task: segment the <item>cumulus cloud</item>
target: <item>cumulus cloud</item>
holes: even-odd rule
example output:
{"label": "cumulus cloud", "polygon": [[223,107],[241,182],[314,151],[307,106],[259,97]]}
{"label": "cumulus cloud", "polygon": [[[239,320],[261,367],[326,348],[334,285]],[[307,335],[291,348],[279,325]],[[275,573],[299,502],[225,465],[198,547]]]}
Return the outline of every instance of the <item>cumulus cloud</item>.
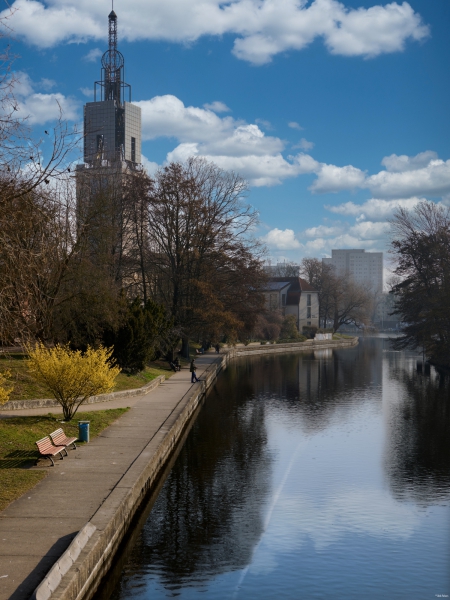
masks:
{"label": "cumulus cloud", "polygon": [[98,48],[94,48],[89,51],[83,58],[86,62],[97,62],[99,59],[103,54],[102,50]]}
{"label": "cumulus cloud", "polygon": [[[362,56],[368,58],[385,53],[402,51],[407,41],[421,41],[429,35],[429,28],[407,2],[356,8],[347,7],[337,0],[267,0],[237,0],[225,3],[221,0],[166,0],[163,4],[157,0],[129,0],[126,11],[119,15],[122,37],[131,41],[143,39],[191,42],[205,36],[236,35],[233,52],[237,58],[259,65],[270,62],[274,56],[282,52],[303,49],[317,38],[321,38],[331,53],[347,56]],[[50,47],[62,42],[73,41],[81,42],[104,37],[106,7],[103,2],[94,3],[89,0],[48,0],[44,2],[36,0],[16,0],[11,6],[16,9],[11,24],[16,34],[39,47]]]}
{"label": "cumulus cloud", "polygon": [[18,110],[17,115],[22,118],[26,118],[30,125],[44,124],[55,120],[59,118],[62,112],[62,118],[68,120],[77,120],[79,106],[77,101],[60,93],[48,93],[46,94],[35,92],[35,88],[36,84],[31,80],[27,74],[19,72],[14,74],[18,81],[14,88],[15,93],[18,103]]}
{"label": "cumulus cloud", "polygon": [[341,224],[338,224],[333,226],[328,226],[322,225],[306,229],[303,233],[308,238],[315,238],[327,236],[334,236],[339,235],[343,232],[344,228]]}
{"label": "cumulus cloud", "polygon": [[[249,123],[231,116],[217,114],[219,110],[224,111],[224,105],[218,101],[201,107],[187,106],[173,94],[136,102],[142,109],[142,133],[144,141],[164,137],[175,139],[177,144],[167,156],[168,160],[182,161],[191,156],[201,156],[216,163],[223,168],[239,172],[255,186],[267,186],[280,184],[284,179],[306,174],[317,175],[309,189],[316,194],[341,192],[347,190],[369,189],[375,198],[382,200],[396,199],[405,200],[428,196],[450,196],[450,162],[439,159],[436,153],[430,150],[411,157],[391,155],[382,159],[384,170],[372,175],[353,165],[338,166],[319,162],[308,153],[313,144],[303,137],[299,145],[306,152],[284,156],[285,141],[275,136],[266,134],[257,123]],[[376,200],[361,209],[352,203],[346,203],[347,209],[342,207],[331,210],[335,212],[347,210],[358,212],[376,220],[381,218],[373,214],[377,208],[389,206],[382,204],[375,206]]]}
{"label": "cumulus cloud", "polygon": [[152,176],[156,173],[160,166],[158,163],[151,161],[145,156],[141,153],[141,162],[145,170],[148,174],[148,175]]}
{"label": "cumulus cloud", "polygon": [[405,155],[399,155],[393,154],[382,159],[381,164],[385,167],[388,172],[400,172],[411,171],[427,167],[433,161],[438,159],[437,153],[433,151],[426,151],[415,155],[417,156],[412,157]]}
{"label": "cumulus cloud", "polygon": [[220,101],[215,101],[211,103],[206,103],[202,106],[207,109],[212,111],[216,113],[230,112],[231,110],[226,104]]}
{"label": "cumulus cloud", "polygon": [[290,250],[300,248],[301,246],[300,242],[296,239],[294,231],[290,229],[281,230],[277,228],[274,228],[265,235],[262,239],[271,247],[281,250]]}
{"label": "cumulus cloud", "polygon": [[347,216],[353,216],[360,220],[366,219],[377,220],[384,220],[389,219],[397,208],[401,207],[407,209],[411,209],[425,198],[412,197],[407,199],[385,200],[375,198],[368,200],[361,204],[357,204],[353,202],[348,202],[335,206],[326,205],[325,208],[334,213]]}
{"label": "cumulus cloud", "polygon": [[299,123],[292,121],[293,122],[289,122],[288,125],[290,128],[295,129],[300,131],[304,129],[303,127],[299,125]]}
{"label": "cumulus cloud", "polygon": [[80,88],[80,90],[85,97],[92,98],[94,95],[94,90],[91,88],[84,87]]}
{"label": "cumulus cloud", "polygon": [[425,166],[417,168],[408,164],[406,170],[402,171],[381,171],[377,174],[373,175],[367,179],[366,185],[375,196],[382,198],[403,198],[418,195],[426,195],[434,197],[442,196],[450,192],[450,160],[445,161],[436,158],[432,160]]}
{"label": "cumulus cloud", "polygon": [[40,87],[46,91],[53,89],[56,85],[56,83],[54,80],[46,78],[42,78],[39,83],[39,87]]}
{"label": "cumulus cloud", "polygon": [[246,178],[255,186],[267,186],[280,184],[285,178],[294,177],[304,173],[310,173],[321,166],[312,157],[303,153],[285,158],[282,153],[285,147],[284,141],[277,137],[266,135],[256,123],[250,124],[242,120],[235,119],[230,116],[219,116],[211,109],[184,105],[183,101],[172,95],[166,95],[135,103],[141,107],[143,140],[148,140],[163,137],[173,138],[180,143],[167,155],[167,161],[183,161],[192,156],[201,156],[214,162],[224,169],[236,171]]}
{"label": "cumulus cloud", "polygon": [[310,190],[315,193],[332,193],[346,190],[369,189],[376,198],[401,199],[423,196],[439,197],[450,195],[450,160],[445,161],[438,158],[436,153],[432,151],[427,151],[411,157],[404,155],[398,156],[394,154],[382,159],[382,163],[387,169],[371,175],[352,165],[338,166],[330,164],[320,163],[312,172],[317,173],[317,179],[312,183]]}
{"label": "cumulus cloud", "polygon": [[315,144],[314,143],[309,141],[302,137],[299,143],[294,145],[293,147],[294,149],[298,148],[307,151],[313,149]]}
{"label": "cumulus cloud", "polygon": [[350,165],[342,167],[323,163],[317,173],[317,178],[310,187],[311,191],[318,193],[326,193],[358,188],[363,186],[366,178],[366,173]]}

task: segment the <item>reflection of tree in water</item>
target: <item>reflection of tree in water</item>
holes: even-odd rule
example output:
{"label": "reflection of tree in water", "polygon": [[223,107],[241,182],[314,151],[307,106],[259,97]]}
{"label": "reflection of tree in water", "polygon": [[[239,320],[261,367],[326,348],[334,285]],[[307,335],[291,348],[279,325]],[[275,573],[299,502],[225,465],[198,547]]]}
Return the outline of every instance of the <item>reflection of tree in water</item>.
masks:
{"label": "reflection of tree in water", "polygon": [[262,398],[270,399],[270,410],[286,414],[295,428],[301,425],[308,432],[323,430],[338,412],[341,419],[359,404],[369,397],[372,402],[375,394],[381,400],[382,366],[381,356],[384,340],[377,338],[368,338],[356,347],[330,351],[325,350],[301,354],[269,355],[239,360],[240,373],[245,370],[257,395]]}
{"label": "reflection of tree in water", "polygon": [[266,448],[267,443],[264,416],[264,404],[255,400],[250,386],[240,380],[238,385],[236,370],[230,369],[217,383],[204,406],[153,508],[130,558],[126,575],[136,576],[143,568],[158,575],[161,584],[170,589],[177,588],[189,581],[198,583],[226,571],[245,567],[250,561],[254,545],[258,542],[263,530],[262,507],[270,488],[270,457]]}
{"label": "reflection of tree in water", "polygon": [[445,376],[434,378],[409,372],[404,369],[397,369],[392,372],[394,378],[403,384],[404,393],[397,404],[391,406],[391,415],[389,425],[389,433],[385,458],[385,472],[394,496],[399,499],[412,499],[422,505],[428,505],[449,496],[450,492],[450,380]]}

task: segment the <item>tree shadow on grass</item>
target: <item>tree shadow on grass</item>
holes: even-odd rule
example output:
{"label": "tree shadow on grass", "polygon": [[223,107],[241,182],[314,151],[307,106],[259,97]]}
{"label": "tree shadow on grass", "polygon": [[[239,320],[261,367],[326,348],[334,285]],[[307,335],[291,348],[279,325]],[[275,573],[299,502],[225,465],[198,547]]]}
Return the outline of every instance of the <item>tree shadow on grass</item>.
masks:
{"label": "tree shadow on grass", "polygon": [[38,456],[38,452],[23,450],[14,450],[8,454],[3,458],[0,459],[0,469],[6,469],[21,468],[28,469],[34,465]]}

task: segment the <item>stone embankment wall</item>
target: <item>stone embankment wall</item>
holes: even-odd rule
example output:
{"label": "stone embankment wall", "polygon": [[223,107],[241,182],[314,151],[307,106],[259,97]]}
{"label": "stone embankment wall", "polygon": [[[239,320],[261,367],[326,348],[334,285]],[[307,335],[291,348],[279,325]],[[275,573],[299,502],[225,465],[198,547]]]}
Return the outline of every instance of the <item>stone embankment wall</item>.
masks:
{"label": "stone embankment wall", "polygon": [[[135,389],[127,390],[94,396],[91,396],[88,400],[84,402],[82,406],[98,403],[107,402],[116,399],[140,395],[144,395],[150,392],[162,383],[165,379],[164,375],[161,375],[142,387]],[[7,401],[4,405],[0,405],[0,411],[7,411],[39,408],[52,407],[59,407],[60,403],[55,399],[35,399],[31,400],[23,400]]]}
{"label": "stone embankment wall", "polygon": [[97,511],[104,525],[100,531],[90,521],[83,527],[65,552],[55,564],[32,596],[32,600],[90,600],[109,569],[113,558],[135,515],[137,510],[156,481],[194,418],[208,390],[216,380],[217,376],[233,359],[243,356],[292,352],[308,352],[322,349],[351,347],[359,343],[357,338],[339,341],[314,341],[301,343],[258,346],[236,347],[221,355],[203,372],[201,385],[192,387],[184,399],[179,412],[174,414],[156,450],[144,449],[122,477],[122,487],[114,489]]}

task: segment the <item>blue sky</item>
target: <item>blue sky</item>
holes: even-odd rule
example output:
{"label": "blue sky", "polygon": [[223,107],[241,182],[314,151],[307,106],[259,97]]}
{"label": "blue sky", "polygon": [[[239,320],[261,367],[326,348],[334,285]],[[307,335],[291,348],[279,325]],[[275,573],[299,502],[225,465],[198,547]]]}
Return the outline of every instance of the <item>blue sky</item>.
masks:
{"label": "blue sky", "polygon": [[[249,202],[260,212],[261,224],[258,234],[266,241],[272,262],[330,255],[332,248],[356,247],[385,252],[388,238],[388,220],[396,206],[412,207],[422,199],[450,204],[449,42],[450,4],[447,0],[415,0],[384,3],[378,0],[149,0],[115,0],[114,8],[119,18],[119,48],[126,57],[126,79],[132,86],[133,100],[142,107],[145,164],[151,172],[168,160],[182,160],[191,155],[205,156],[224,168],[240,172],[250,183]],[[81,123],[83,103],[92,99],[93,82],[100,77],[100,57],[107,47],[107,18],[112,3],[101,0],[15,0],[9,24],[14,31],[13,51],[20,56],[13,65],[20,81],[17,90],[23,116],[27,115],[37,135],[52,123],[59,102],[69,120]]]}

